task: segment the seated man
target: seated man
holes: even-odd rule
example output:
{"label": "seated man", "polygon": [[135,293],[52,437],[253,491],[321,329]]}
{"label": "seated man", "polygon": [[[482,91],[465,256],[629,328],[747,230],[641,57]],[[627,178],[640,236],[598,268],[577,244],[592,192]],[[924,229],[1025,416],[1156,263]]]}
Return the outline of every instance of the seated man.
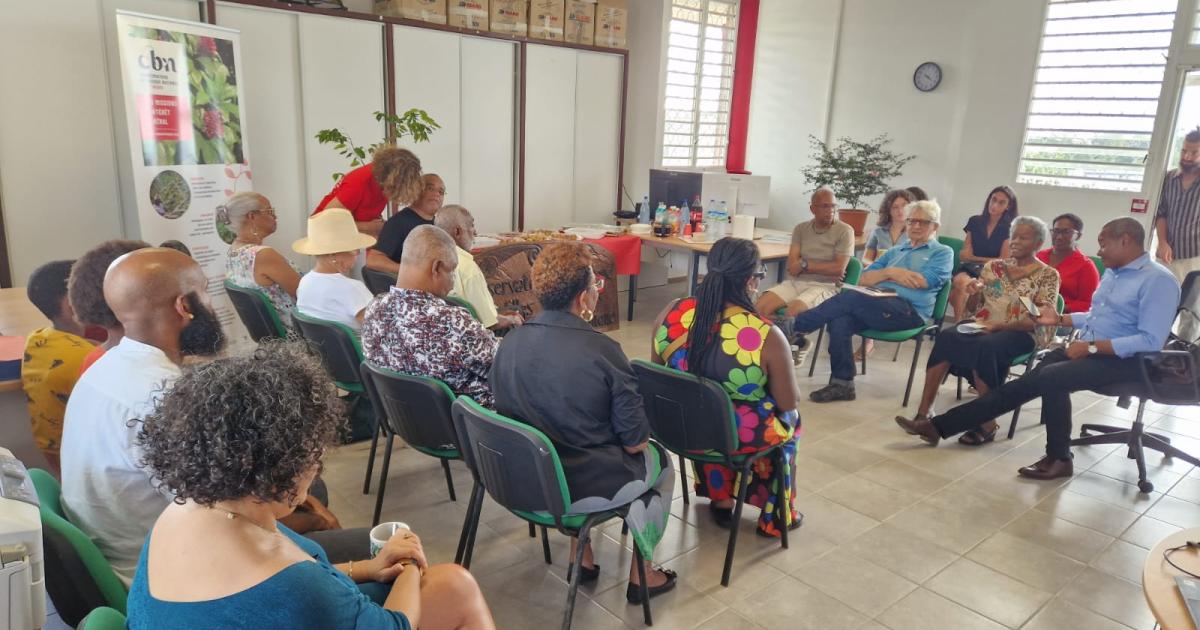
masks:
{"label": "seated man", "polygon": [[1109,221],[1099,234],[1099,254],[1108,271],[1093,296],[1090,312],[1058,315],[1051,304],[1040,305],[1038,324],[1048,326],[1070,326],[1081,331],[1081,339],[1049,353],[1034,370],[944,414],[929,419],[911,420],[896,418],[902,428],[934,446],[939,440],[977,427],[1039,396],[1042,400],[1041,418],[1047,433],[1046,455],[1040,461],[1017,470],[1021,476],[1045,480],[1073,475],[1070,445],[1072,392],[1141,380],[1135,353],[1161,350],[1167,339],[1180,297],[1180,288],[1170,270],[1151,259],[1144,249],[1145,232],[1140,223],[1130,217]]}
{"label": "seated man", "polygon": [[64,260],[47,263],[34,271],[29,278],[27,293],[30,300],[50,321],[52,325],[33,331],[27,336],[21,369],[22,386],[26,395],[32,432],[36,445],[54,471],[59,471],[59,453],[63,430],[65,404],[79,376],[81,365],[94,348],[92,343],[83,337],[83,326],[77,321],[68,297],[68,280],[73,262]]}
{"label": "seated man", "polygon": [[372,364],[399,372],[430,377],[443,381],[456,393],[470,396],[480,404],[491,407],[494,401],[487,379],[498,345],[498,339],[466,311],[445,301],[453,286],[458,261],[455,243],[446,232],[435,227],[422,225],[413,229],[405,243],[396,285],[369,304],[364,320],[361,339],[365,359]]}
{"label": "seated man", "polygon": [[404,245],[407,237],[414,228],[423,225],[432,225],[436,213],[443,203],[445,194],[445,184],[437,174],[427,173],[422,176],[423,186],[420,196],[408,206],[392,216],[383,224],[376,245],[372,248],[367,249],[365,267],[389,273],[398,273]]}
{"label": "seated man", "polygon": [[827,187],[821,187],[812,194],[810,206],[814,219],[796,225],[787,259],[788,279],[765,292],[754,306],[760,316],[769,321],[775,318],[776,310],[786,306],[786,317],[790,318],[815,307],[838,293],[835,283],[843,279],[849,259],[854,255],[854,229],[836,218],[837,204],[833,191]]}
{"label": "seated man", "polygon": [[[949,279],[952,271],[953,253],[949,247],[938,242],[935,237],[940,221],[941,209],[934,200],[910,203],[907,208],[906,231],[908,242],[892,247],[869,266],[862,274],[858,285],[883,290],[885,295],[874,296],[851,290],[845,290],[822,304],[797,316],[794,325],[796,333],[808,333],[828,325],[831,377],[828,386],[810,393],[810,399],[818,403],[855,399],[852,336],[863,330],[897,331],[922,326],[931,316],[938,292]],[[797,342],[803,349],[808,343],[801,334]]]}
{"label": "seated man", "polygon": [[513,327],[524,322],[520,314],[498,314],[494,301],[488,288],[484,274],[470,253],[476,233],[474,218],[468,210],[459,205],[449,205],[440,209],[435,216],[435,225],[448,233],[455,242],[458,259],[458,265],[456,269],[454,287],[448,295],[460,298],[471,304],[484,327],[495,330]]}

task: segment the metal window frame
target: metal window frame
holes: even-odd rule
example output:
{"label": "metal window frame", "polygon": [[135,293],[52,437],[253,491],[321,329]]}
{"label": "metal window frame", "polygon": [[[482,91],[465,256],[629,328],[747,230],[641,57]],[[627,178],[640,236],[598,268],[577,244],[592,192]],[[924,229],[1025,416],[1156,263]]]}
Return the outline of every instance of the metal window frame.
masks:
{"label": "metal window frame", "polygon": [[[692,10],[698,9],[677,4],[677,0],[671,0],[668,6],[669,11],[667,29],[666,55],[669,59],[671,45],[668,39],[671,33],[670,22],[677,21],[698,24],[697,47],[696,71],[690,74],[695,79],[694,86],[663,83],[675,87],[692,89],[692,119],[691,123],[671,122],[688,125],[691,141],[688,147],[665,143],[665,120],[664,128],[660,134],[660,150],[667,147],[688,148],[687,167],[698,168],[699,137],[712,137],[712,134],[699,134],[701,124],[720,124],[728,127],[732,93],[733,72],[736,62],[739,19],[741,9],[740,0],[702,0],[699,22],[674,17],[673,10],[677,7]],[[729,55],[729,63],[718,62],[706,63],[705,34],[710,13],[710,3],[715,2],[733,5],[732,26],[729,37],[721,40],[730,43],[731,48],[728,52],[714,53],[712,55]],[[727,92],[725,101],[717,100],[718,107],[717,116],[724,116],[724,120],[715,122],[701,122],[701,115],[707,113],[701,111],[701,90],[712,89],[703,87],[703,80],[706,76],[703,71],[705,64],[722,68],[721,80],[730,84],[728,88],[716,88]],[[725,141],[715,145],[704,145],[705,149],[719,148],[721,155],[717,158],[702,158],[706,162],[716,159],[723,162],[727,153],[728,139],[726,134]],[[664,163],[669,159],[677,162],[683,158],[668,158],[664,156],[660,159]],[[722,17],[730,14],[715,13]],[[679,132],[671,135],[684,135]]]}

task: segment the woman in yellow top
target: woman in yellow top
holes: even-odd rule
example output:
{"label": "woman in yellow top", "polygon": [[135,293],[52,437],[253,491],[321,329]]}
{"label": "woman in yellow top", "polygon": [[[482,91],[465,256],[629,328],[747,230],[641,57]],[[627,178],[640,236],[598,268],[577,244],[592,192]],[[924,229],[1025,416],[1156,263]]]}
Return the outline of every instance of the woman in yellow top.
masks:
{"label": "woman in yellow top", "polygon": [[28,335],[21,370],[23,388],[26,394],[35,444],[55,471],[59,470],[59,453],[66,402],[80,373],[81,364],[94,347],[92,343],[82,337],[84,327],[77,321],[67,296],[67,284],[73,261],[55,261],[41,266],[31,274],[27,288],[27,294],[31,302],[51,321],[51,326],[36,330]]}

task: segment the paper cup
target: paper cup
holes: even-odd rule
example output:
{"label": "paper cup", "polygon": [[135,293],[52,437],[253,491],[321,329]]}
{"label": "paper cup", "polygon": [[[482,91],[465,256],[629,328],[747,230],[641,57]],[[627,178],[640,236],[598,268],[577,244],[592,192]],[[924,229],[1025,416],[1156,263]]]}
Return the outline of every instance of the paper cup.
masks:
{"label": "paper cup", "polygon": [[370,544],[370,557],[374,558],[396,532],[401,529],[406,530],[410,529],[406,523],[400,522],[386,522],[378,525],[371,529],[369,534]]}

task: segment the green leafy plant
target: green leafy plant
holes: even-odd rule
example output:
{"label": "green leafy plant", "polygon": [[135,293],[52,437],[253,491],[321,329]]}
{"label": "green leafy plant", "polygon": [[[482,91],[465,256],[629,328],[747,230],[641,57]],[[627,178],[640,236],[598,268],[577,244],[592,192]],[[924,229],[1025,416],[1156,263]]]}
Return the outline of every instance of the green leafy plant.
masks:
{"label": "green leafy plant", "polygon": [[810,144],[814,152],[810,156],[814,163],[800,170],[808,183],[815,189],[828,185],[847,208],[859,208],[864,198],[872,195],[886,193],[890,188],[888,180],[901,176],[903,167],[916,156],[891,152],[885,148],[891,141],[887,134],[881,134],[865,142],[857,142],[845,137],[838,138],[832,146],[810,134]]}
{"label": "green leafy plant", "polygon": [[[386,139],[365,147],[356,145],[348,135],[336,128],[319,130],[315,137],[322,144],[332,144],[335,151],[350,161],[350,168],[356,168],[366,163],[378,148],[396,143],[406,136],[412,138],[412,142],[427,142],[430,134],[441,126],[425,111],[413,108],[399,115],[375,111],[374,116],[377,121],[384,122],[387,128]],[[332,175],[335,182],[343,177],[344,173],[339,172]]]}

